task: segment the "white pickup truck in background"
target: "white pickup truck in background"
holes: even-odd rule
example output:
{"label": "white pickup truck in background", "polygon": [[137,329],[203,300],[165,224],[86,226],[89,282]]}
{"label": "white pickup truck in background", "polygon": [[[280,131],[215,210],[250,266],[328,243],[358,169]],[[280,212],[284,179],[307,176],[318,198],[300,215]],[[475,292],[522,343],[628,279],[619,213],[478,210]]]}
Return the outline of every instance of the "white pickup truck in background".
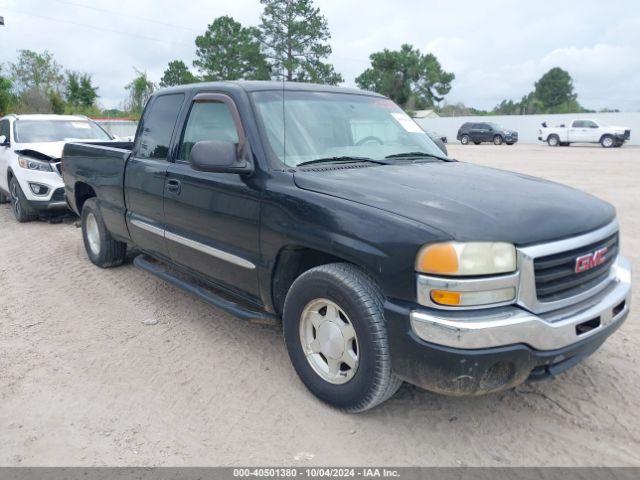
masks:
{"label": "white pickup truck in background", "polygon": [[594,120],[576,119],[571,122],[569,127],[562,125],[555,127],[547,127],[544,122],[539,132],[538,140],[548,143],[549,146],[567,146],[573,143],[600,143],[604,148],[619,147],[630,138],[630,129],[625,127],[613,126],[606,125],[601,122]]}

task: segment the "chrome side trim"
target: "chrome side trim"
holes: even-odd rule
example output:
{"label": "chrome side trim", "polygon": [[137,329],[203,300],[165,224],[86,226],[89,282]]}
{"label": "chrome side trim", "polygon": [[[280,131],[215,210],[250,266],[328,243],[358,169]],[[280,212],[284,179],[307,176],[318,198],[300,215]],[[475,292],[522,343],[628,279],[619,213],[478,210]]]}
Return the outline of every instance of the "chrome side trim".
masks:
{"label": "chrome side trim", "polygon": [[236,265],[248,269],[256,269],[255,264],[243,258],[201,243],[176,234],[172,233],[143,221],[136,219],[131,219],[130,223],[135,226],[144,230],[193,249]]}
{"label": "chrome side trim", "polygon": [[614,280],[613,267],[608,277],[599,284],[588,290],[576,295],[560,300],[549,302],[542,302],[537,299],[535,277],[534,262],[536,258],[572,250],[605,239],[620,229],[617,219],[606,226],[583,235],[562,240],[535,245],[528,247],[517,248],[517,264],[520,275],[520,283],[517,304],[535,313],[541,313],[563,308],[588,299],[604,289]]}
{"label": "chrome side trim", "polygon": [[201,243],[169,232],[165,230],[165,238],[167,239],[220,259],[247,269],[254,269],[257,267],[253,263],[243,258]]}
{"label": "chrome side trim", "polygon": [[[541,317],[515,306],[503,307],[486,311],[450,312],[427,310],[413,310],[410,315],[410,321],[413,331],[423,340],[441,345],[465,349],[488,348],[523,343],[539,350],[553,350],[565,347],[596,334],[623,320],[629,312],[631,296],[631,276],[630,263],[623,257],[619,256],[613,268],[616,276],[612,287],[598,296],[588,308],[578,307],[571,312],[564,312],[561,318],[554,321]],[[600,325],[585,333],[578,335],[576,325],[600,317]],[[624,307],[614,315],[613,309],[625,301]]]}
{"label": "chrome side trim", "polygon": [[136,219],[131,219],[130,222],[133,225],[139,228],[154,234],[164,237],[165,233],[164,229],[155,226],[143,221]]}
{"label": "chrome side trim", "polygon": [[452,278],[436,277],[419,274],[417,276],[417,291],[418,303],[425,306],[432,308],[448,310],[466,310],[488,308],[492,308],[503,305],[513,304],[515,300],[499,303],[494,303],[487,305],[476,305],[455,307],[439,305],[431,300],[430,293],[432,289],[456,291],[460,292],[481,291],[493,290],[510,287],[515,288],[516,293],[515,298],[518,298],[519,278],[519,271],[510,274],[498,276],[474,278]]}

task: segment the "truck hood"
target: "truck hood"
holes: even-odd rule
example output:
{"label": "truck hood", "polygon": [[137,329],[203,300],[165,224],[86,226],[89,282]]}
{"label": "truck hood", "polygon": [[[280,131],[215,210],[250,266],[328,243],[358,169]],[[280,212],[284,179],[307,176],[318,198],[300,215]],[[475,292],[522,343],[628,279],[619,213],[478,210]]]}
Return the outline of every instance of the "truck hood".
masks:
{"label": "truck hood", "polygon": [[606,225],[615,218],[615,209],[609,204],[579,190],[534,177],[460,162],[435,162],[319,171],[296,171],[294,181],[299,188],[345,199],[397,214],[437,229],[460,241],[505,241],[520,245],[544,242],[584,233]]}
{"label": "truck hood", "polygon": [[613,126],[609,125],[602,128],[608,129],[615,132],[619,133],[623,133],[630,128],[627,127],[621,126]]}
{"label": "truck hood", "polygon": [[25,143],[19,145],[19,146],[15,151],[16,153],[43,159],[53,160],[60,159],[62,155],[63,148],[66,142],[62,141],[60,142]]}

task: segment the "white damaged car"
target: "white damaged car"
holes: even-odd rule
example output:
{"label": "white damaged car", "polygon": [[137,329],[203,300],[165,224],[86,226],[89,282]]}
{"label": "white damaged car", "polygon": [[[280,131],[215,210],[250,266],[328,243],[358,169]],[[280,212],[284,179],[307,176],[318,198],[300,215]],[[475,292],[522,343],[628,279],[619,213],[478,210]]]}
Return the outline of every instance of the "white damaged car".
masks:
{"label": "white damaged car", "polygon": [[60,160],[64,144],[69,141],[111,141],[112,137],[98,124],[83,116],[55,115],[9,115],[0,119],[0,203],[11,202],[14,215],[17,221],[26,222],[35,219],[41,214],[69,209],[65,199]]}

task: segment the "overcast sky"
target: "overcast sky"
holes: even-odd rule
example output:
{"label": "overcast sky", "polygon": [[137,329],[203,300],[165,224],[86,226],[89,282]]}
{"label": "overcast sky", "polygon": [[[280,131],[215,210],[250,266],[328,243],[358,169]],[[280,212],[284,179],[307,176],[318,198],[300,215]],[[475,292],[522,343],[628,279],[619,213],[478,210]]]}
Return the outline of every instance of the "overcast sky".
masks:
{"label": "overcast sky", "polygon": [[[505,98],[519,99],[533,89],[533,83],[548,69],[558,65],[571,73],[581,104],[591,109],[614,108],[629,111],[640,111],[640,2],[636,0],[529,1],[483,0],[466,1],[446,0],[315,0],[330,24],[333,54],[330,60],[343,75],[347,86],[353,86],[355,77],[369,65],[368,54],[385,48],[396,49],[405,42],[437,56],[444,68],[455,73],[456,77],[446,102],[490,109]],[[124,87],[133,76],[133,67],[145,70],[156,83],[170,60],[181,59],[191,66],[195,50],[194,39],[217,16],[230,15],[245,25],[257,25],[262,8],[258,0],[128,0],[0,0],[0,15],[5,17],[5,26],[0,28],[0,63],[14,61],[18,49],[49,50],[65,68],[90,73],[99,87],[100,103],[106,107],[119,107],[126,94]]]}

